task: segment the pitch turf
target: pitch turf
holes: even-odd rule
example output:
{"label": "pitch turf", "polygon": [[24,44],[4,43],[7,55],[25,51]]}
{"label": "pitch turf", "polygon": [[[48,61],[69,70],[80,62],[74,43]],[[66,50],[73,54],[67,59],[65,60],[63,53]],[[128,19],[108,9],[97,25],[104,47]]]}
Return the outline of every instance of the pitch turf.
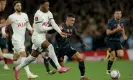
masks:
{"label": "pitch turf", "polygon": [[[48,75],[45,71],[44,65],[42,64],[31,64],[30,67],[31,71],[35,74],[39,75],[40,76],[36,79],[32,79],[35,80],[80,80],[79,71],[77,65],[79,65],[75,62],[69,62],[64,65],[71,67],[70,68],[72,69],[68,72],[63,74],[59,74],[57,73],[54,75]],[[111,80],[109,76],[110,75],[106,75],[106,67],[107,61],[102,61],[100,62],[86,62],[86,76],[87,76],[92,80]],[[116,62],[115,62],[112,69],[116,69],[120,71],[121,75],[121,76],[120,80],[133,80],[133,71],[131,67],[133,67],[131,61],[118,61]],[[14,80],[14,75],[13,70],[12,72],[13,65],[9,65],[11,69],[12,70],[7,71],[4,71],[3,69],[3,65],[0,64],[0,80]],[[26,77],[24,70],[22,69],[20,72],[20,80],[29,80]]]}

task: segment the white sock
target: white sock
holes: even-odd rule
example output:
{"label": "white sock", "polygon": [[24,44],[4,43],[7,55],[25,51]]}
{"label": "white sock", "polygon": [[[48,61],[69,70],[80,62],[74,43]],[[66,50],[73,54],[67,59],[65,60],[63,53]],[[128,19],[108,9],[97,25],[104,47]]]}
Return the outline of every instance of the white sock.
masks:
{"label": "white sock", "polygon": [[69,57],[65,55],[64,58],[63,62],[64,61],[65,64],[67,62],[68,58]]}
{"label": "white sock", "polygon": [[13,60],[13,54],[9,53],[7,54],[2,54],[3,57],[9,59]]}
{"label": "white sock", "polygon": [[33,58],[32,59],[27,57],[26,59],[26,57],[22,57],[21,60],[21,64],[20,64],[16,67],[19,71],[23,66],[25,70],[27,75],[31,74],[31,72],[30,72],[28,64],[30,63],[29,60],[31,61]]}
{"label": "white sock", "polygon": [[23,60],[24,61],[20,63],[22,64],[19,64],[16,68],[19,70],[22,68],[26,66],[36,59],[36,58],[30,55],[28,57]]}
{"label": "white sock", "polygon": [[51,44],[48,46],[49,56],[53,61],[57,67],[58,71],[61,67],[60,64],[58,62],[57,58],[55,54],[54,48],[52,44]]}
{"label": "white sock", "polygon": [[24,67],[25,70],[27,75],[31,74],[30,70],[28,65]]}

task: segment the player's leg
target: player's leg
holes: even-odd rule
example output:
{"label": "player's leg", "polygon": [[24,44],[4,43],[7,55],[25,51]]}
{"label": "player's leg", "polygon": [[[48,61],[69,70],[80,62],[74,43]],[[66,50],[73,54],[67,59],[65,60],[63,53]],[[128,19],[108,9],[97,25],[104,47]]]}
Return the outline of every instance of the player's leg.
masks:
{"label": "player's leg", "polygon": [[124,55],[123,47],[120,42],[117,42],[116,48],[117,56],[119,59],[122,59]]}
{"label": "player's leg", "polygon": [[44,65],[47,73],[49,74],[49,72],[51,72],[49,65],[49,60],[48,53],[46,51],[43,55],[43,52],[41,55],[43,59]]}
{"label": "player's leg", "polygon": [[[9,70],[9,68],[7,64],[7,58],[4,57],[5,64],[4,67],[5,70]],[[8,49],[6,48],[4,49],[2,49],[3,55],[5,54],[9,54],[8,51]]]}
{"label": "player's leg", "polygon": [[66,63],[68,60],[68,56],[65,55],[64,58],[63,62]]}
{"label": "player's leg", "polygon": [[[5,39],[3,38],[0,39],[1,42],[0,43],[1,49],[3,54],[1,55],[8,54],[8,47]],[[9,70],[9,68],[7,64],[7,58],[3,57],[5,63],[4,68],[5,70]]]}
{"label": "player's leg", "polygon": [[[19,63],[24,63],[24,62],[26,59],[26,54],[25,47],[23,42],[15,41],[17,40],[13,41],[12,39],[12,41],[14,48],[14,53],[18,53],[20,56],[19,61],[18,59]],[[25,66],[24,69],[26,72],[28,78],[35,78],[39,76],[32,74],[29,68],[29,66]],[[16,78],[18,78],[17,76]]]}
{"label": "player's leg", "polygon": [[[28,65],[24,67],[25,70],[28,78],[35,78],[39,76],[37,75],[35,75],[32,73],[31,72]],[[20,54],[21,58],[20,56],[20,62],[22,63],[26,63],[23,61],[25,61],[27,57],[26,58],[26,53],[27,52],[24,51],[20,52]]]}
{"label": "player's leg", "polygon": [[64,61],[63,63],[64,57],[65,56],[58,56],[58,61],[61,66],[64,67]]}
{"label": "player's leg", "polygon": [[116,56],[115,50],[112,50],[110,53],[110,55],[107,66],[107,74],[109,74],[114,61]]}
{"label": "player's leg", "polygon": [[49,59],[48,56],[44,55],[46,56],[43,56],[43,61],[44,59],[43,63],[44,61],[44,65],[46,69],[46,72],[49,73],[50,71],[49,63]]}
{"label": "player's leg", "polygon": [[[83,56],[80,56],[82,55],[78,52],[75,52],[75,54],[71,57],[76,60],[77,60],[79,64],[79,68],[81,77],[81,80],[88,80],[88,79],[85,75],[85,66]],[[74,50],[72,51],[74,52]]]}
{"label": "player's leg", "polygon": [[44,56],[42,53],[42,56],[44,61],[44,65],[48,74],[55,74],[56,72],[57,71],[50,70],[49,63],[56,69],[56,65],[54,63],[51,59],[51,57],[50,59],[47,52],[46,51]]}
{"label": "player's leg", "polygon": [[69,68],[65,68],[61,67],[59,63],[58,62],[54,49],[53,45],[48,42],[49,41],[45,41],[41,44],[44,49],[47,48],[49,52],[49,56],[53,61],[57,67],[59,73],[66,72],[70,69]]}
{"label": "player's leg", "polygon": [[109,56],[108,59],[107,70],[106,74],[110,74],[110,71],[116,56],[115,50],[116,46],[115,48],[116,45],[115,42],[107,41],[107,46],[108,50],[109,54],[108,52]]}
{"label": "player's leg", "polygon": [[65,54],[66,54],[67,51],[68,53],[68,49],[64,48],[58,48],[60,47],[56,48],[55,47],[56,53],[56,54],[58,61],[60,65],[60,66],[64,67],[64,62],[63,62]]}
{"label": "player's leg", "polygon": [[56,70],[57,68],[52,59],[48,57],[44,57],[44,64],[46,68],[47,73],[50,74],[55,74],[57,72],[53,70],[50,70],[49,66],[49,62],[52,66],[52,68],[53,66]]}
{"label": "player's leg", "polygon": [[12,54],[10,53],[5,53],[7,54],[2,54],[3,57],[9,59],[14,60],[12,61],[17,61],[20,57],[21,56],[17,53]]}
{"label": "player's leg", "polygon": [[[34,61],[39,54],[38,51],[34,50],[33,49],[31,55],[29,55],[26,59],[22,60],[24,61],[20,63],[22,64],[17,65],[19,66],[14,67],[15,75],[15,79],[18,80],[19,80],[18,75],[19,70],[24,67],[25,67],[29,64]],[[30,75],[29,78],[35,78],[39,76],[36,75],[32,76],[34,75]]]}
{"label": "player's leg", "polygon": [[16,66],[17,70],[19,70],[24,67],[31,63],[31,62],[35,61],[35,60],[38,56],[38,55],[41,53],[36,50],[32,49],[31,55],[28,56],[20,65]]}
{"label": "player's leg", "polygon": [[107,51],[106,59],[109,59],[110,58],[111,50],[112,49],[108,48]]}
{"label": "player's leg", "polygon": [[117,57],[121,59],[122,59],[124,55],[124,51],[122,50],[118,50],[116,51],[117,53]]}

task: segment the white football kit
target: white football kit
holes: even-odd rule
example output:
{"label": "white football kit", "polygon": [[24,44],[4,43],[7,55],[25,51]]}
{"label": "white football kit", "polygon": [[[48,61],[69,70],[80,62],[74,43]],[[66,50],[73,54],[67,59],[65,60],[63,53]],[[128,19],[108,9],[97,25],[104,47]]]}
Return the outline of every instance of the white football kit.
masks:
{"label": "white football kit", "polygon": [[11,14],[8,18],[12,23],[11,24],[12,30],[13,28],[12,42],[12,43],[14,47],[13,49],[15,53],[19,53],[23,51],[25,51],[25,47],[24,44],[25,40],[25,36],[26,28],[29,30],[32,30],[32,28],[29,22],[29,21],[28,17],[26,13],[22,13],[21,11],[20,15],[16,13]]}
{"label": "white football kit", "polygon": [[[32,49],[37,50],[38,49],[40,53],[41,51],[41,45],[46,39],[46,35],[47,31],[53,29],[54,28],[59,34],[61,31],[58,26],[54,21],[52,13],[49,11],[45,13],[39,10],[35,13],[34,18],[34,25],[33,23],[34,27],[34,31],[32,36],[32,40],[33,44]],[[52,26],[53,27],[50,27],[50,23]]]}

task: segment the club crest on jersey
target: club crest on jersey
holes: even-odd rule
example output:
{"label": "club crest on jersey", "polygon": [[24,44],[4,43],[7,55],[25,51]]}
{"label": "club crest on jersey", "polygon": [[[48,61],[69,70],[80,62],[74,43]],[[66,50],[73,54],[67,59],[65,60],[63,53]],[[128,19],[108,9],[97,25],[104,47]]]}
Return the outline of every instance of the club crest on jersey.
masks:
{"label": "club crest on jersey", "polygon": [[36,21],[38,21],[38,17],[36,15],[35,20]]}

